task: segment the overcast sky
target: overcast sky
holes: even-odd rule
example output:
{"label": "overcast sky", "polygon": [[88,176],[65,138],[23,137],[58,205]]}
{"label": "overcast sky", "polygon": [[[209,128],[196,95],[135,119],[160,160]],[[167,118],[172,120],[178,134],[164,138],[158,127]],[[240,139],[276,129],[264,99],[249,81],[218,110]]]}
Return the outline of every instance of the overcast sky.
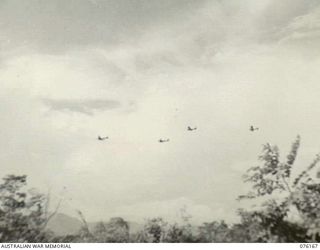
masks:
{"label": "overcast sky", "polygon": [[[235,199],[245,190],[241,177],[248,168],[256,163],[262,144],[268,142],[279,145],[284,158],[297,134],[302,136],[302,145],[296,168],[303,169],[320,150],[320,2],[316,0],[244,0],[240,1],[204,0],[55,0],[47,1],[1,0],[0,5],[0,164],[1,176],[11,173],[28,175],[29,184],[46,193],[50,187],[55,198],[65,197],[61,211],[76,217],[74,209],[80,209],[89,220],[107,219],[111,216],[122,216],[129,220],[141,221],[145,217],[161,215],[170,220],[177,217],[180,208],[185,206],[196,222],[218,219],[234,220],[236,208],[240,205]],[[109,136],[109,140],[101,142],[96,139],[98,135]],[[251,124],[261,128],[252,134],[248,129]],[[188,125],[199,127],[195,132],[186,131]],[[171,138],[169,143],[157,143],[160,138]]]}

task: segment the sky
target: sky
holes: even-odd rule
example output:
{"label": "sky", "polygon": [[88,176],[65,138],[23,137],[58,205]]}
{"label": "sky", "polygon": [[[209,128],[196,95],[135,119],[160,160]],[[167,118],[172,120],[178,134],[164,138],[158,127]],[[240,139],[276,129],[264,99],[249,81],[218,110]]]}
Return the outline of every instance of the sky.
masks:
{"label": "sky", "polygon": [[[320,2],[316,0],[245,0],[241,1],[205,0],[68,0],[39,1],[1,0],[0,5],[0,166],[1,178],[7,174],[27,174],[29,186],[38,188],[43,193],[51,192],[52,206],[62,198],[61,212],[74,216],[77,208],[91,221],[107,219],[118,215],[134,222],[159,215],[171,221],[179,218],[182,208],[186,209],[194,223],[224,219],[231,222],[236,220],[236,209],[242,205],[235,199],[248,189],[243,183],[242,176],[248,168],[256,164],[263,144],[267,142],[278,145],[284,159],[296,135],[301,135],[302,143],[295,170],[296,174],[308,165],[320,150],[319,101],[320,85]],[[98,142],[97,135],[108,136],[108,140]],[[249,125],[260,127],[255,133],[249,131]],[[158,143],[159,138],[170,138],[169,143]],[[187,131],[187,126],[197,126],[197,131]]]}

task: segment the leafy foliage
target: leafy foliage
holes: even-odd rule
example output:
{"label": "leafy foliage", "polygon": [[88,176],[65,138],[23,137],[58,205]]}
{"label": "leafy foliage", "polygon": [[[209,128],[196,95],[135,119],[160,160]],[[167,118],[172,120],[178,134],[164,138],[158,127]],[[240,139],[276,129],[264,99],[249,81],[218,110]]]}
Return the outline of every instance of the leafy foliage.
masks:
{"label": "leafy foliage", "polygon": [[229,233],[230,235],[230,229],[228,225],[223,221],[219,222],[215,221],[210,223],[205,223],[201,226],[199,228],[199,238],[200,242],[209,242],[213,243],[214,242],[218,243],[225,242],[230,242],[231,240]]}
{"label": "leafy foliage", "polygon": [[116,218],[111,218],[109,222],[107,223],[99,222],[95,227],[93,231],[93,236],[97,239],[96,242],[101,242],[124,243],[129,242],[129,224],[123,219],[119,217],[114,217]]}
{"label": "leafy foliage", "polygon": [[163,218],[157,217],[159,218],[148,219],[144,226],[143,230],[137,235],[137,240],[138,242],[151,243],[158,243],[163,242],[164,237],[165,239],[165,234],[167,230],[167,225],[169,224],[162,219]]}
{"label": "leafy foliage", "polygon": [[9,175],[3,179],[4,183],[0,185],[0,242],[37,242],[48,241],[49,233],[44,231],[44,228],[46,224],[46,219],[43,206],[45,199],[43,195],[35,193],[22,191],[26,184],[26,175],[20,176]]}
{"label": "leafy foliage", "polygon": [[[254,191],[240,197],[240,199],[264,197],[268,200],[262,205],[262,209],[250,213],[250,218],[255,220],[251,226],[257,223],[258,227],[255,229],[256,235],[260,235],[258,239],[252,239],[253,241],[272,242],[303,242],[314,241],[319,237],[320,227],[319,219],[320,211],[320,184],[313,178],[309,176],[310,171],[315,168],[320,159],[318,154],[310,165],[296,177],[292,183],[290,181],[291,171],[297,155],[300,144],[300,136],[297,137],[292,146],[286,162],[281,163],[279,159],[279,151],[277,147],[266,144],[263,148],[263,152],[259,159],[263,162],[262,166],[250,168],[244,178],[246,182],[252,183],[252,187]],[[301,222],[291,222],[289,218],[294,213],[298,216]],[[242,218],[247,217],[248,214],[241,212],[240,215]],[[281,198],[279,203],[275,200]],[[283,194],[280,196],[275,196],[278,194]]]}

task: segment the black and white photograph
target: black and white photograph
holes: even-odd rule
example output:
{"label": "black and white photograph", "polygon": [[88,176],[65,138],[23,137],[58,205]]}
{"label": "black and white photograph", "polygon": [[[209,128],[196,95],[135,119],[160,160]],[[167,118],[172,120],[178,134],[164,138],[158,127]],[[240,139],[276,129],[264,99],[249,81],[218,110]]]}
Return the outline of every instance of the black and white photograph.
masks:
{"label": "black and white photograph", "polygon": [[8,243],[32,243],[49,244],[39,248],[68,248],[74,243],[298,243],[296,248],[317,248],[320,241],[320,0],[0,0],[0,242],[1,246],[20,247]]}

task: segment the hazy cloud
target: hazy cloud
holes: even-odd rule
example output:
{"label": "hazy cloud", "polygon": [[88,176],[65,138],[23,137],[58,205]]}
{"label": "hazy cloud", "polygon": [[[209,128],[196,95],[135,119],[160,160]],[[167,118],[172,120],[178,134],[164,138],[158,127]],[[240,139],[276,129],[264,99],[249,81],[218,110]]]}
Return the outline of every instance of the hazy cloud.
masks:
{"label": "hazy cloud", "polygon": [[93,115],[95,111],[103,111],[118,108],[121,106],[120,102],[112,100],[80,100],[62,99],[58,100],[50,99],[42,99],[43,103],[48,106],[51,110],[60,111],[65,111],[81,113],[88,115]]}
{"label": "hazy cloud", "polygon": [[307,43],[308,45],[316,48],[320,41],[320,7],[317,7],[308,13],[304,15],[299,16],[293,19],[293,21],[288,24],[282,31],[282,39],[280,40],[281,44],[287,43],[288,44],[295,44],[300,46],[300,47]]}
{"label": "hazy cloud", "polygon": [[21,46],[27,45],[48,53],[60,53],[72,48],[82,46],[105,46],[116,45],[119,43],[126,43],[135,41],[145,30],[151,26],[167,23],[181,15],[186,11],[190,11],[205,1],[185,0],[179,0],[175,1],[165,0],[160,2],[155,0],[147,1],[113,0],[106,1],[72,0],[68,1],[60,0],[56,0],[45,2],[37,0],[32,0],[27,2],[22,0],[14,0],[12,1],[2,1],[0,5],[1,34],[5,36],[12,45]]}
{"label": "hazy cloud", "polygon": [[319,6],[319,1],[315,0],[306,1],[296,0],[284,0],[282,1],[271,0],[267,1],[260,1],[264,2],[264,6],[257,14],[254,25],[258,40],[260,43],[273,42],[277,42],[287,35],[283,31],[288,29],[286,28],[291,25],[298,17],[302,16],[307,15]]}

